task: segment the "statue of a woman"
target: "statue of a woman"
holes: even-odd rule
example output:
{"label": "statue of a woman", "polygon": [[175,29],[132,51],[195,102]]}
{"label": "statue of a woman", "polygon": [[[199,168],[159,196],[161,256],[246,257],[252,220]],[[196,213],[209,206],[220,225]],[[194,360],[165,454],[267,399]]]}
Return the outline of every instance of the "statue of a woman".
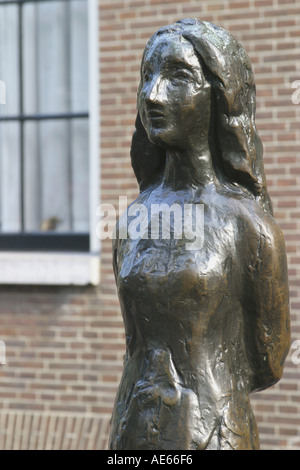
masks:
{"label": "statue of a woman", "polygon": [[[290,342],[288,285],[285,249],[282,232],[274,220],[266,186],[262,160],[262,145],[255,126],[255,83],[249,58],[243,48],[229,33],[214,25],[194,19],[186,19],[161,29],[147,43],[141,66],[141,82],[138,93],[138,114],[131,152],[133,167],[140,186],[140,193],[135,203],[147,208],[149,215],[149,231],[138,237],[117,237],[114,243],[114,268],[126,333],[127,349],[122,377],[113,412],[110,440],[110,449],[160,450],[259,449],[259,441],[256,424],[249,402],[249,393],[274,385],[281,377]],[[187,249],[186,238],[151,237],[151,208],[155,205],[204,205],[204,243],[196,249]],[[127,217],[121,217],[117,225],[117,234],[131,221],[129,207]],[[170,232],[174,235],[176,229],[171,217]]]}

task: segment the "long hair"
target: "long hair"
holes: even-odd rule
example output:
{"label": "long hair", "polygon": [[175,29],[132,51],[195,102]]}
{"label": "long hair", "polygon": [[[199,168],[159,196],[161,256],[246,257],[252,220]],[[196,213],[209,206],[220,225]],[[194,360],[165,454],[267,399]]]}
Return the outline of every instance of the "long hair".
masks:
{"label": "long hair", "polygon": [[[245,192],[258,201],[266,212],[272,213],[271,203],[267,191],[263,163],[263,146],[255,125],[256,99],[256,90],[253,71],[249,57],[243,48],[232,35],[223,29],[207,22],[194,19],[185,19],[160,29],[150,39],[144,51],[144,55],[157,37],[165,34],[176,33],[190,42],[193,46],[203,70],[206,79],[211,85],[212,93],[211,108],[211,122],[209,136],[209,143],[215,172],[221,184],[233,193]],[[138,113],[136,120],[136,129],[132,139],[131,154],[132,165],[141,190],[145,189],[161,179],[166,161],[166,151],[150,142]]]}

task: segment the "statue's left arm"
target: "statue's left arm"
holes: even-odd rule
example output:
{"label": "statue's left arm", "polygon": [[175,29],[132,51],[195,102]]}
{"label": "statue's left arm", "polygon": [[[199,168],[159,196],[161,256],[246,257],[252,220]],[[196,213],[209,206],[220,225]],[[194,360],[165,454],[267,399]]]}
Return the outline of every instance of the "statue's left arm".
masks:
{"label": "statue's left arm", "polygon": [[281,230],[274,220],[272,216],[266,216],[259,227],[256,239],[256,250],[253,250],[250,262],[246,265],[245,304],[246,315],[245,322],[245,332],[248,360],[251,367],[250,391],[262,390],[278,382],[282,376],[284,364],[290,345],[289,294],[287,264],[284,239]]}

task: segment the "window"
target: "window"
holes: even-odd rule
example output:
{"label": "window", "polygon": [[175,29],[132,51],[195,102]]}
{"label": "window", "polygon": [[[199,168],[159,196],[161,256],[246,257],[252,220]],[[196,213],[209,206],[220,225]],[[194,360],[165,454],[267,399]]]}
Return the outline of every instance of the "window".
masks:
{"label": "window", "polygon": [[[79,271],[84,271],[80,253],[93,254],[98,251],[98,244],[94,237],[91,219],[97,204],[98,147],[97,136],[97,53],[98,47],[97,0],[9,0],[0,2],[0,78],[6,85],[6,104],[0,107],[0,261],[9,267],[9,260],[23,259],[23,268],[35,265],[39,274],[32,277],[43,284],[42,268],[52,260],[56,269],[60,264],[67,280],[65,268],[69,261],[72,272],[76,272],[75,264],[80,266]],[[28,273],[23,282],[29,282]],[[62,253],[59,259],[54,255]],[[6,282],[1,277],[0,271],[0,282]],[[55,278],[59,277],[56,271]]]}

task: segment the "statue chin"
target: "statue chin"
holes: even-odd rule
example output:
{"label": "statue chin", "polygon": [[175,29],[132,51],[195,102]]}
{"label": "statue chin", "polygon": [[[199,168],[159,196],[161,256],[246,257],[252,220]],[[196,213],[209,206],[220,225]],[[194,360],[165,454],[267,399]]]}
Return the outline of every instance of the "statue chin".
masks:
{"label": "statue chin", "polygon": [[157,146],[166,150],[174,148],[174,138],[173,141],[173,147],[172,144],[172,137],[170,131],[167,129],[161,129],[151,128],[147,130],[147,132],[148,138],[151,143]]}

